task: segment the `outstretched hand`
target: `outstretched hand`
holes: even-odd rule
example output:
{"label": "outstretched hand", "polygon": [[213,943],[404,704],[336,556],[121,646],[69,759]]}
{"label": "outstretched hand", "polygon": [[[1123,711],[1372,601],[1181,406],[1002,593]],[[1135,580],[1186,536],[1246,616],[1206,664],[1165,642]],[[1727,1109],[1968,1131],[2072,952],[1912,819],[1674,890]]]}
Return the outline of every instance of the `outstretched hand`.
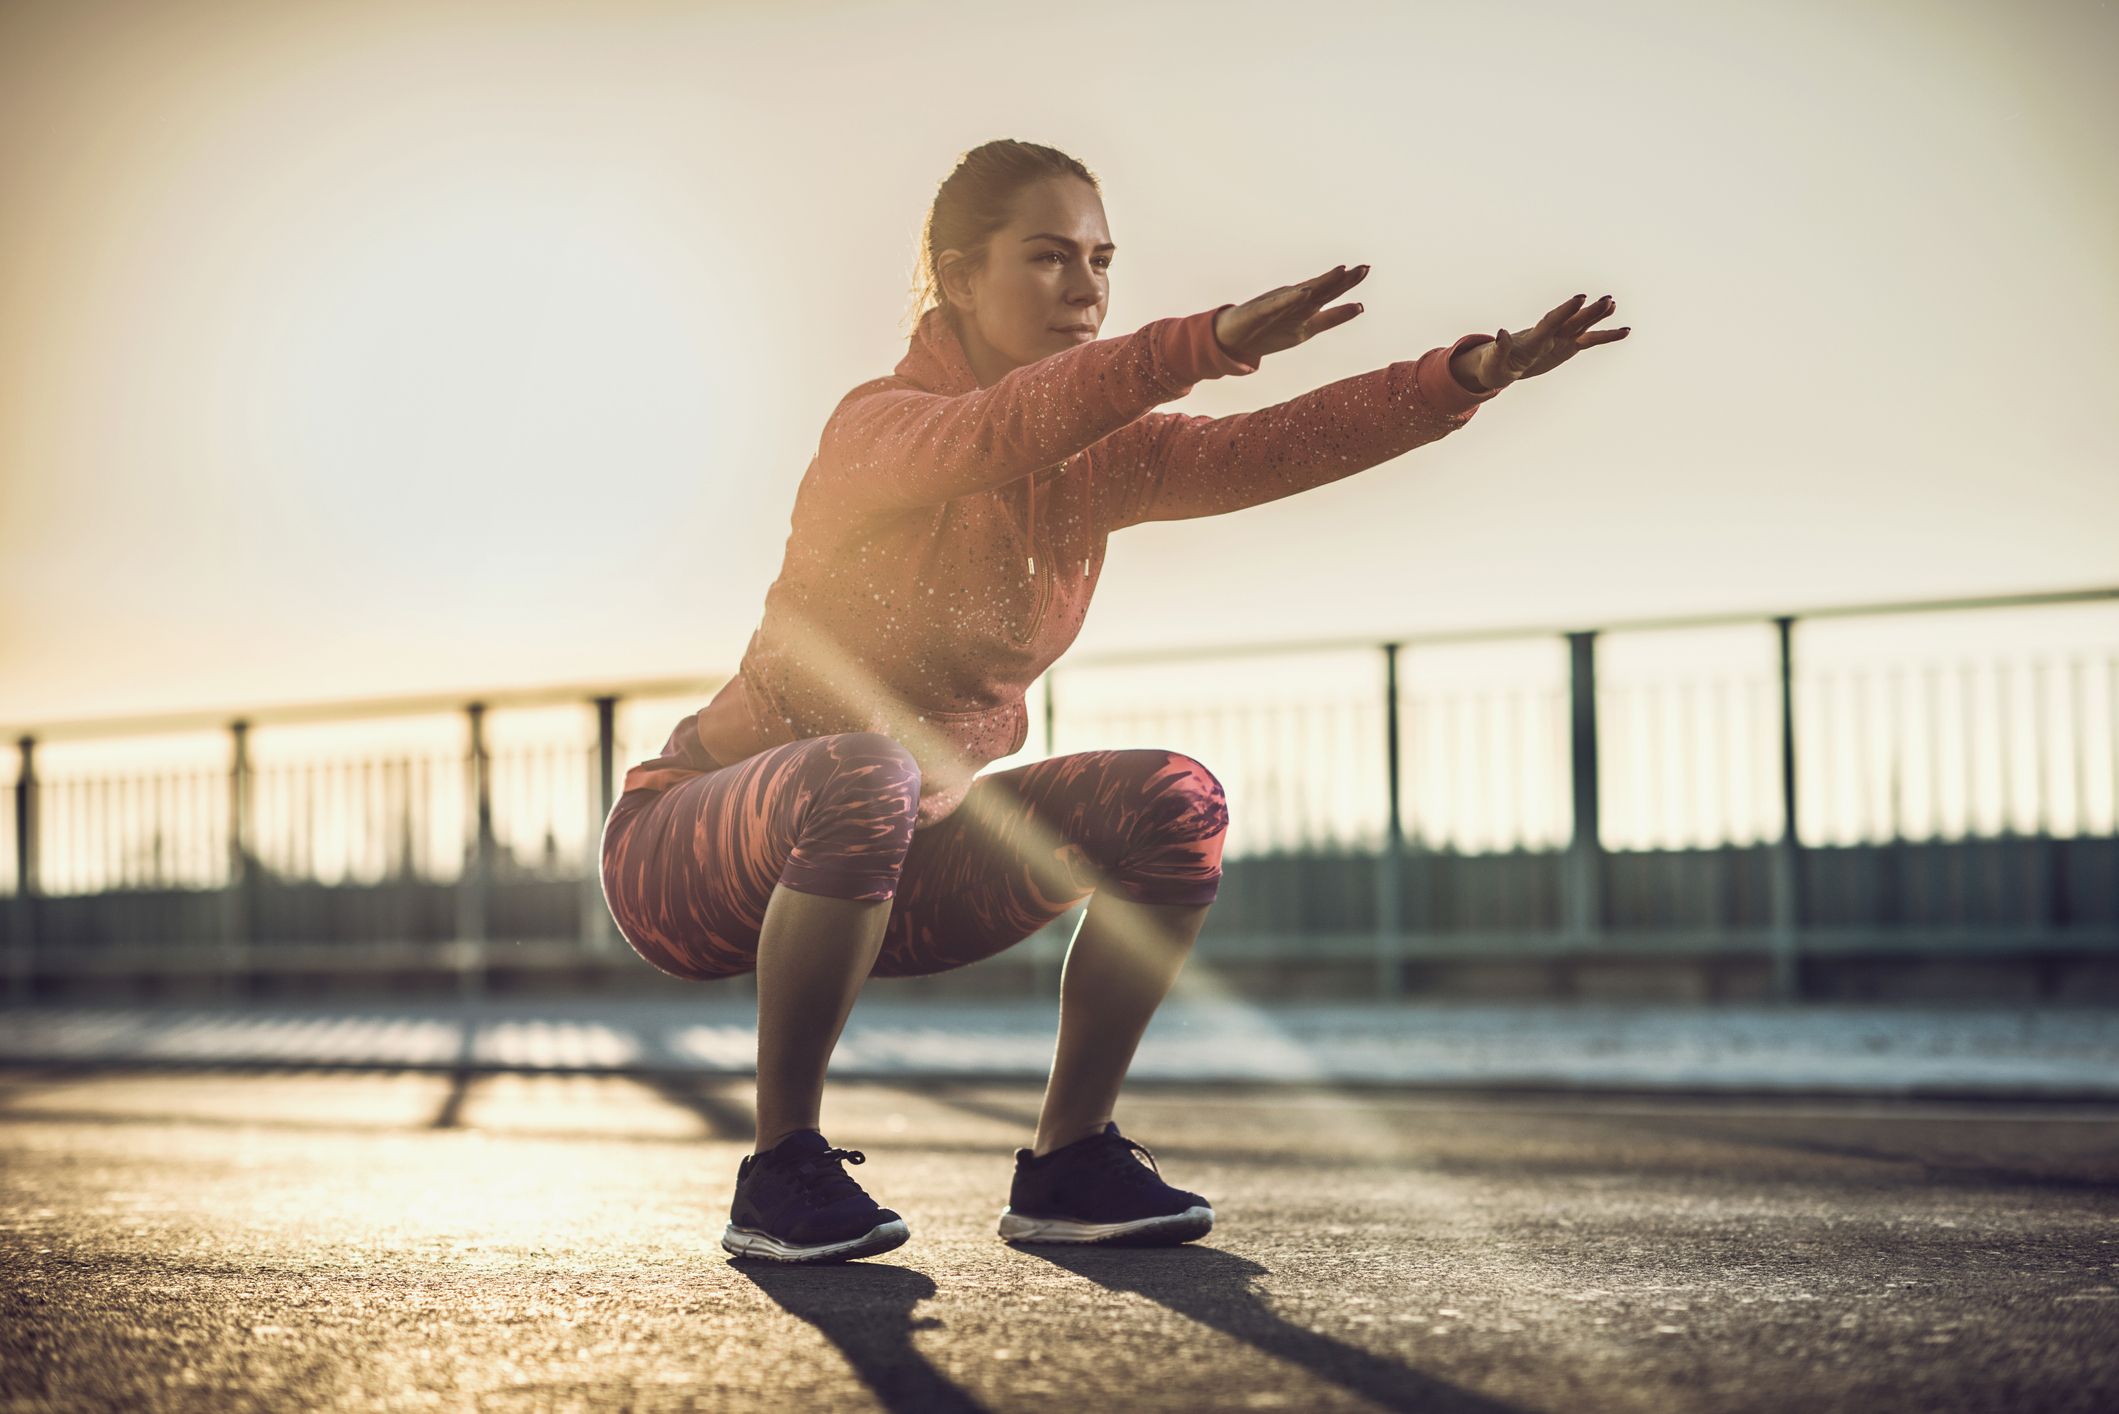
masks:
{"label": "outstretched hand", "polygon": [[1620,340],[1630,334],[1630,327],[1589,332],[1590,326],[1615,312],[1615,301],[1608,295],[1585,307],[1585,294],[1579,294],[1551,311],[1532,328],[1515,334],[1505,328],[1497,330],[1495,340],[1465,351],[1459,361],[1480,386],[1491,391],[1523,379],[1538,376],[1560,366],[1582,349]]}
{"label": "outstretched hand", "polygon": [[1256,364],[1265,354],[1282,351],[1362,314],[1363,306],[1357,303],[1323,308],[1364,279],[1370,267],[1364,264],[1350,269],[1343,264],[1314,279],[1276,289],[1244,303],[1223,308],[1214,320],[1213,331],[1222,348],[1239,360]]}

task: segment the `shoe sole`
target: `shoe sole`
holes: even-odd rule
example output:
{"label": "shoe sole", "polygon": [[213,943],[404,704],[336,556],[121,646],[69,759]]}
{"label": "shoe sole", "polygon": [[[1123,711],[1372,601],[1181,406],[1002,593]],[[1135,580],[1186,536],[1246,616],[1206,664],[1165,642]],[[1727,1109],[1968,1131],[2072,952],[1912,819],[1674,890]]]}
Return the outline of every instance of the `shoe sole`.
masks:
{"label": "shoe sole", "polygon": [[909,1227],[903,1219],[882,1223],[860,1237],[833,1243],[803,1245],[787,1243],[764,1232],[728,1225],[721,1238],[721,1244],[732,1256],[798,1264],[819,1264],[840,1262],[892,1250],[909,1240]]}
{"label": "shoe sole", "polygon": [[1060,1218],[1041,1218],[1015,1214],[1012,1209],[1004,1210],[999,1222],[999,1237],[1011,1243],[1097,1244],[1119,1246],[1150,1246],[1173,1245],[1205,1236],[1212,1229],[1214,1214],[1210,1207],[1194,1206],[1181,1213],[1121,1222],[1093,1223]]}

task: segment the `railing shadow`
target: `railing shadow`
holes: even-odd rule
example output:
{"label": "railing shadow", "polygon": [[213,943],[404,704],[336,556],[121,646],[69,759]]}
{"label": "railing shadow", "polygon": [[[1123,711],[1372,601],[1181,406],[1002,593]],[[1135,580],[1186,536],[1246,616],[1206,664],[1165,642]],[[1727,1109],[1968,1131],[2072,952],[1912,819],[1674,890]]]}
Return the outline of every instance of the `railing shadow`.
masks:
{"label": "railing shadow", "polygon": [[1271,1274],[1267,1267],[1218,1249],[1190,1244],[1164,1249],[1028,1246],[1019,1249],[1114,1292],[1135,1293],[1387,1408],[1431,1414],[1515,1414],[1517,1406],[1468,1391],[1398,1361],[1291,1322],[1274,1312],[1253,1284],[1255,1278]]}
{"label": "railing shadow", "polygon": [[912,1333],[941,1326],[939,1318],[913,1316],[914,1307],[937,1292],[932,1278],[911,1268],[877,1263],[855,1262],[821,1268],[733,1260],[730,1265],[788,1312],[814,1325],[843,1355],[880,1403],[894,1414],[986,1414],[986,1407],[935,1369],[913,1346]]}

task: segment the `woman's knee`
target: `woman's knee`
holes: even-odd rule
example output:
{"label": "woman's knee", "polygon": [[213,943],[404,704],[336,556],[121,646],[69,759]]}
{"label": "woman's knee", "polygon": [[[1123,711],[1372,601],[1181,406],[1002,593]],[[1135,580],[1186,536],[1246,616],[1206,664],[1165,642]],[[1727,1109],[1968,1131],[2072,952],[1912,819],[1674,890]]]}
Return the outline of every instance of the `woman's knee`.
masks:
{"label": "woman's knee", "polygon": [[1217,895],[1229,822],[1226,794],[1219,779],[1202,763],[1184,753],[1165,750],[1135,750],[1121,753],[1131,774],[1127,801],[1118,824],[1118,857],[1110,872],[1117,893],[1136,902],[1189,905],[1210,904]]}
{"label": "woman's knee", "polygon": [[779,880],[799,890],[848,898],[874,899],[892,895],[915,829],[921,782],[920,768],[910,752],[886,734],[855,731],[810,739],[801,766],[806,797],[798,808],[794,846]]}
{"label": "woman's knee", "polygon": [[1183,837],[1194,838],[1227,832],[1229,817],[1226,791],[1216,775],[1203,763],[1185,753],[1159,749],[1137,749],[1124,752],[1137,773],[1135,784],[1145,822],[1176,831]]}

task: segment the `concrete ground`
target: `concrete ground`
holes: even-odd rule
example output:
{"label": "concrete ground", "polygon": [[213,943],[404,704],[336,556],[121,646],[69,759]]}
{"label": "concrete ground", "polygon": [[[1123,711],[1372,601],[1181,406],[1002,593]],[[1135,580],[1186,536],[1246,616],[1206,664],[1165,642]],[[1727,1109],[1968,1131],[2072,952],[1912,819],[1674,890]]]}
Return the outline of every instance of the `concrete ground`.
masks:
{"label": "concrete ground", "polygon": [[884,1257],[838,1268],[788,1269],[729,1262],[716,1244],[752,1119],[744,1084],[727,1078],[401,1072],[167,1072],[18,1066],[0,1071],[0,1409],[1265,1409],[1310,1410],[2111,1410],[2119,1401],[2119,1107],[1924,1101],[1490,1096],[1148,1085],[1127,1094],[1119,1120],[1156,1151],[1168,1177],[1213,1199],[1219,1224],[1204,1243],[1150,1251],[1013,1250],[993,1236],[1015,1145],[1028,1137],[1035,1085],[912,1079],[835,1084],[825,1132],[870,1157],[856,1176],[909,1219],[913,1241]]}

